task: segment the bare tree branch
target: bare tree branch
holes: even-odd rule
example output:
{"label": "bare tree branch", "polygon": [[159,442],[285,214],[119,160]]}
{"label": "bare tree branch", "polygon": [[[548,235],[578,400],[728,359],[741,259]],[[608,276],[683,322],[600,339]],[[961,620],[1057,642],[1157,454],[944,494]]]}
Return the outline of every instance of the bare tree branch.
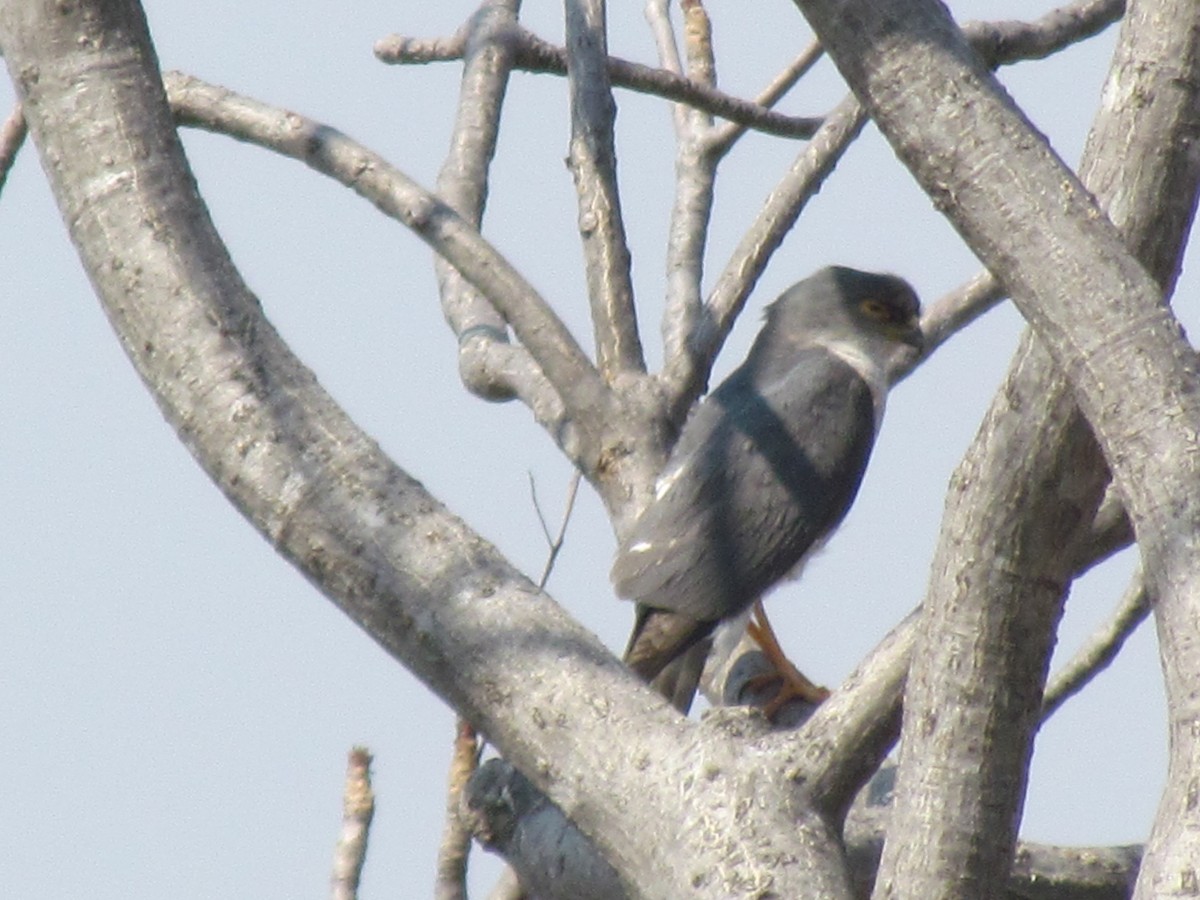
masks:
{"label": "bare tree branch", "polygon": [[[467,791],[481,841],[521,870],[530,884],[542,888],[534,896],[594,900],[625,900],[629,895],[615,878],[598,852],[556,807],[536,792],[517,770],[496,759],[486,764]],[[1126,900],[1140,865],[1142,847],[1066,847],[1020,842],[1002,896],[1006,900]],[[887,796],[878,805],[859,810],[849,818],[845,842],[846,861],[855,885],[854,897],[867,898],[875,882],[889,811]]]}
{"label": "bare tree branch", "polygon": [[[457,114],[449,151],[438,177],[437,190],[447,203],[477,230],[481,230],[490,167],[495,151],[500,118],[512,63],[507,42],[496,37],[515,22],[520,0],[498,0],[485,3],[454,38],[464,62]],[[496,308],[471,287],[453,267],[436,253],[434,260],[444,315],[459,340],[459,365],[461,378],[470,391],[488,400],[505,400],[521,395],[531,407],[539,403],[538,395],[554,393],[530,359],[522,359],[524,351],[510,347],[506,323]]]}
{"label": "bare tree branch", "polygon": [[787,173],[766,200],[763,210],[742,239],[720,275],[709,297],[697,329],[687,342],[681,342],[681,352],[666,359],[663,377],[668,393],[670,414],[673,421],[680,421],[696,398],[703,392],[713,362],[770,258],[794,224],[805,204],[819,189],[849,145],[866,123],[867,115],[851,95],[829,115]]}
{"label": "bare tree branch", "polygon": [[14,107],[7,119],[0,125],[0,191],[2,191],[8,175],[27,134],[27,129],[21,105],[17,103]]}
{"label": "bare tree branch", "polygon": [[920,353],[898,361],[893,369],[888,373],[890,382],[895,384],[907,377],[951,337],[1006,299],[1003,288],[987,270],[983,271],[927,307],[922,316],[922,330],[925,336],[925,341]]}
{"label": "bare tree branch", "polygon": [[[671,359],[686,354],[689,341],[700,327],[703,308],[701,292],[705,252],[712,214],[716,171],[719,158],[708,150],[707,137],[712,127],[711,116],[677,106],[674,198],[666,247],[666,296],[661,327],[666,358]],[[713,60],[710,24],[702,5],[693,3],[684,6],[685,45],[690,77],[698,83],[715,86],[715,64]]]}
{"label": "bare tree branch", "polygon": [[1078,548],[1075,561],[1076,578],[1114,553],[1130,545],[1134,538],[1132,526],[1125,511],[1124,504],[1114,486],[1110,483],[1087,533],[1077,543]]}
{"label": "bare tree branch", "polygon": [[[646,0],[644,7],[644,15],[653,37],[661,69],[673,74],[680,75],[683,71],[675,31],[670,18],[670,0]],[[681,137],[691,118],[693,109],[698,108],[693,105],[676,102],[672,104],[672,117],[677,138]]]}
{"label": "bare tree branch", "polygon": [[466,881],[472,831],[462,809],[462,801],[466,785],[478,767],[482,746],[473,727],[460,716],[456,722],[456,731],[447,781],[447,797],[442,839],[438,851],[434,895],[436,900],[468,900]]}
{"label": "bare tree branch", "polygon": [[1009,900],[1126,900],[1136,880],[1142,859],[1143,848],[1139,846],[1099,847],[1059,847],[1022,843],[1018,847],[1009,879]]}
{"label": "bare tree branch", "polygon": [[[438,178],[438,191],[454,209],[477,228],[481,227],[487,190],[489,170],[496,146],[501,112],[513,61],[513,45],[506,37],[516,25],[521,0],[488,0],[448,43],[455,57],[464,59],[464,70],[451,146]],[[493,402],[519,398],[574,462],[582,463],[578,431],[559,395],[527,348],[510,343],[506,323],[495,307],[472,288],[453,267],[435,253],[435,264],[444,315],[459,339],[459,371],[464,385],[476,395]]]}
{"label": "bare tree branch", "polygon": [[674,29],[670,19],[670,0],[645,0],[644,9],[644,16],[653,36],[659,59],[661,68],[673,74],[680,74],[683,70]]}
{"label": "bare tree branch", "polygon": [[[1018,304],[1071,375],[1076,390],[1128,496],[1140,499],[1150,535],[1158,540],[1151,553],[1178,591],[1175,602],[1186,606],[1196,574],[1172,532],[1157,494],[1163,472],[1149,473],[1155,453],[1182,453],[1192,438],[1158,420],[1165,407],[1189,411],[1177,423],[1194,416],[1194,372],[1180,349],[1178,330],[1158,304],[1158,289],[1121,248],[1117,235],[1091,206],[1089,198],[992,83],[939,7],[917,2],[873,6],[803,2],[803,7],[849,82],[867,100],[880,127],[935,201],[943,204],[976,253],[1012,286]],[[967,560],[997,561],[991,573],[963,574],[964,561],[944,532],[926,617],[929,624],[910,677],[905,714],[905,737],[894,840],[885,850],[879,893],[926,897],[964,891],[988,897],[1007,867],[1032,728],[1052,625],[1067,581],[1061,535],[1074,522],[1089,522],[1103,474],[1086,443],[1069,437],[1082,432],[1068,402],[1034,398],[1032,405],[1073,426],[1062,432],[1073,452],[1056,457],[1030,433],[1012,446],[1035,449],[1024,458],[970,456],[951,491],[948,518],[987,515],[968,499],[970,485],[1014,485],[1006,501],[1029,516],[1028,524],[981,522],[970,539],[957,538]],[[1153,354],[1164,367],[1153,375],[1139,370],[1136,401],[1115,414],[1105,385],[1130,387],[1125,366]],[[1017,395],[1011,378],[981,434],[997,431],[1001,409]],[[1192,496],[1198,472],[1174,469],[1175,490]],[[991,581],[997,599],[982,603],[964,589]],[[1037,398],[1066,397],[1065,389],[1051,384]],[[1191,199],[1196,185],[1190,177],[1174,189]],[[1059,501],[1049,492],[1020,487],[1048,483],[1063,495]],[[1194,54],[1166,53],[1148,59],[1194,59]],[[1178,9],[1161,20],[1177,23],[1190,14]],[[1166,241],[1177,252],[1184,228]],[[1158,130],[1154,143],[1173,146]],[[1042,465],[1029,464],[1033,455],[1043,455]],[[952,103],[945,86],[956,85]]]}
{"label": "bare tree branch", "polygon": [[369,831],[374,812],[374,794],[372,790],[370,767],[373,758],[366,748],[356,747],[349,754],[344,794],[342,831],[336,847],[331,888],[333,900],[356,900],[368,844]]}
{"label": "bare tree branch", "polygon": [[1151,606],[1140,571],[1135,576],[1110,618],[1086,640],[1073,657],[1047,684],[1042,707],[1042,720],[1048,719],[1065,702],[1081,690],[1101,671],[1115,659],[1127,639],[1149,615]]}
{"label": "bare tree branch", "polygon": [[[775,136],[804,139],[811,136],[820,123],[820,117],[794,117],[775,112],[691,80],[667,69],[655,68],[609,56],[604,66],[614,85],[664,98]],[[460,33],[451,39],[430,41],[394,35],[382,39],[375,44],[375,55],[383,62],[391,64],[417,64],[461,59],[465,40]],[[567,73],[566,52],[518,26],[506,36],[515,49],[514,67],[529,72],[562,75]]]}
{"label": "bare tree branch", "polygon": [[[816,63],[823,55],[823,50],[818,42],[813,41],[790,64],[783,69],[759,95],[754,102],[764,108],[770,108],[790,90]],[[737,121],[729,121],[723,125],[716,127],[708,137],[709,151],[718,157],[726,156],[731,148],[747,132],[747,126]]]}
{"label": "bare tree branch", "polygon": [[875,772],[892,747],[899,732],[900,702],[908,672],[920,614],[919,609],[908,615],[875,649],[817,710],[799,732],[804,762],[792,772],[803,785],[803,793],[816,807],[840,825],[854,798]]}
{"label": "bare tree branch", "polygon": [[922,330],[925,336],[922,358],[927,357],[950,337],[970,324],[1005,299],[1003,288],[990,273],[984,270],[958,288],[927,307],[922,316]]}
{"label": "bare tree branch", "polygon": [[603,0],[564,0],[571,118],[571,133],[567,162],[573,176],[579,204],[578,224],[583,246],[588,294],[591,307],[598,368],[611,383],[622,372],[645,373],[645,366],[633,302],[630,256],[623,222],[617,183],[614,137],[615,109],[606,64],[607,55],[606,16]]}
{"label": "bare tree branch", "polygon": [[[868,117],[851,95],[827,116],[810,143],[765,202],[762,213],[747,232],[717,280],[697,328],[688,341],[675,341],[681,352],[668,355],[664,373],[671,416],[677,421],[704,389],[715,358],[769,260],[809,200],[818,191],[852,141],[858,136]],[[1016,22],[974,26],[991,47],[991,65],[1007,64],[1026,58],[1021,54],[1043,55],[1051,48],[1059,50],[1101,30],[1120,16],[1121,4],[1106,0],[1079,0],[1028,24]],[[938,311],[931,322],[939,328],[934,337],[939,343],[983,311],[994,298],[988,297],[964,306],[959,300]],[[810,47],[811,61],[802,56],[795,65],[799,70],[817,59]],[[724,139],[715,132],[714,152],[721,152]],[[958,307],[962,314],[951,314]],[[980,313],[970,311],[981,306]]]}
{"label": "bare tree branch", "polygon": [[970,22],[963,26],[963,32],[979,55],[991,66],[1000,66],[1023,60],[1042,59],[1060,51],[1070,45],[1093,36],[1122,17],[1125,7],[1125,0],[1079,0],[1054,10],[1032,22],[1011,21],[987,23],[983,22]]}
{"label": "bare tree branch", "polygon": [[[470,721],[593,839],[634,896],[724,898],[758,895],[767,884],[789,897],[810,888],[831,899],[850,896],[836,836],[818,816],[792,808],[790,781],[746,746],[763,735],[744,713],[720,713],[690,725],[393,462],[351,422],[281,341],[240,279],[201,204],[175,131],[142,11],[129,0],[84,0],[68,8],[49,0],[0,5],[0,43],[13,73],[37,73],[37,78],[15,78],[40,155],[63,162],[46,170],[85,267],[127,354],[184,442],[236,508],[367,633]],[[644,819],[678,822],[677,857],[665,856],[631,824]],[[609,749],[615,744],[639,747],[636,764]]]}
{"label": "bare tree branch", "polygon": [[689,79],[694,82],[714,88],[717,82],[711,22],[701,0],[679,0],[683,13],[683,23],[684,43],[687,73]]}
{"label": "bare tree branch", "polygon": [[[738,98],[682,76],[677,52],[672,66],[670,57],[662,54],[661,34],[670,34],[669,18],[664,13],[670,5],[664,0],[648,0],[647,13],[660,47],[661,69],[610,56],[606,64],[611,81],[616,86],[658,96],[726,120],[729,124],[714,136],[714,143],[726,147],[736,139],[735,131],[751,129],[781,137],[806,139],[812,136],[821,123],[821,117],[793,117],[769,109],[821,55],[819,44],[811,44],[753,102]],[[1004,65],[1023,60],[1043,58],[1092,35],[1121,17],[1124,5],[1120,0],[1082,0],[1062,7],[1033,22],[968,23],[964,29],[981,54],[993,65]],[[375,54],[382,62],[398,66],[462,60],[467,42],[467,28],[448,38],[422,39],[393,34],[375,43]],[[505,36],[515,51],[514,66],[524,71],[566,75],[566,51],[547,42],[517,24]]]}
{"label": "bare tree branch", "polygon": [[552,572],[557,558],[562,548],[566,530],[572,515],[580,481],[580,474],[576,469],[570,480],[563,514],[557,535],[551,533],[538,501],[535,482],[531,473],[528,474],[532,501],[549,549],[549,554],[538,584],[539,589],[544,589]]}
{"label": "bare tree branch", "polygon": [[[217,131],[267,148],[298,160],[352,188],[386,214],[412,229],[481,291],[502,314],[568,407],[570,420],[583,430],[595,432],[612,418],[610,393],[577,343],[544,299],[480,234],[436,196],[424,190],[376,154],[332,128],[179,73],[168,73],[165,80],[178,118],[182,123]],[[574,457],[587,449],[567,446]],[[543,408],[555,409],[547,400]]]}

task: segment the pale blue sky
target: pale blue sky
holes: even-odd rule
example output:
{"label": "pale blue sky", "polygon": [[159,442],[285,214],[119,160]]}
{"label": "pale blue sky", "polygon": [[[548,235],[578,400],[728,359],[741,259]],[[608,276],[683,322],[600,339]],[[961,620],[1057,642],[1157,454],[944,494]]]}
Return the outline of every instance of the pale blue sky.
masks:
{"label": "pale blue sky", "polygon": [[[378,802],[363,897],[429,895],[453,715],[299,576],[230,507],[178,443],[121,352],[81,271],[29,145],[0,197],[5,284],[0,345],[0,763],[0,881],[13,896],[110,899],[131,896],[298,898],[326,896],[346,751],[356,743],[372,749]],[[570,470],[521,406],[492,406],[465,395],[456,378],[455,343],[441,319],[427,248],[354,195],[297,164],[217,136],[190,132],[184,139],[202,190],[235,259],[276,325],[339,401],[405,467],[530,574],[540,573],[546,551],[529,498],[527,472],[534,473],[547,514],[558,515]],[[848,524],[798,583],[781,589],[769,606],[790,650],[814,679],[833,685],[922,597],[946,484],[1006,366],[1022,323],[1004,307],[956,339],[894,394],[875,460]],[[263,4],[147,2],[162,63],[327,122],[363,141],[430,186],[448,140],[458,67],[398,68],[375,62],[371,44],[390,31],[429,36],[455,31],[472,4],[402,2]],[[1085,843],[1139,842],[1148,830],[1164,768],[1163,711],[1153,633],[1145,627],[1095,689],[1063,710],[1041,734],[1024,832],[1036,840]],[[870,127],[777,255],[717,368],[726,373],[746,349],[764,302],[817,267],[834,262],[901,273],[930,301],[976,272],[979,266]],[[512,81],[485,229],[586,341],[588,328],[566,148],[565,84],[558,78],[517,74]],[[646,347],[656,361],[665,225],[672,173],[668,108],[659,101],[621,92],[618,154]],[[1004,71],[1005,82],[1067,161],[1077,161],[1116,31],[1060,59]],[[752,94],[808,39],[801,18],[785,0],[710,0],[723,87]],[[613,541],[598,502],[584,489],[549,590],[614,649],[623,645],[631,614],[606,583]],[[800,145],[752,134],[723,165],[708,273],[711,279]],[[1126,558],[1091,576],[1070,604],[1060,643],[1067,653],[1116,602],[1131,566]],[[613,51],[648,62],[654,55],[638,2],[611,4]],[[783,107],[805,115],[825,111],[843,91],[827,62]],[[998,1],[950,3],[960,18],[1035,16],[1049,6]],[[561,4],[529,1],[525,18],[548,39],[561,39]],[[1187,271],[1178,296],[1193,324],[1197,280]],[[481,896],[497,867],[477,853],[474,889]],[[13,91],[0,84],[0,111],[7,114]]]}

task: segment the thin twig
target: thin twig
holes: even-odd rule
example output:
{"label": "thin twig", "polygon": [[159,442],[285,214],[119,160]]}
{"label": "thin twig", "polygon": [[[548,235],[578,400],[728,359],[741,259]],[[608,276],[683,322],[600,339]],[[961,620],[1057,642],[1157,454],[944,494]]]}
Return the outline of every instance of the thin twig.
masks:
{"label": "thin twig", "polygon": [[544,589],[563,545],[566,531],[573,512],[581,477],[579,471],[575,470],[570,481],[562,519],[557,535],[552,535],[540,505],[535,482],[532,472],[528,473],[532,502],[549,548],[549,555],[538,583],[539,589]]}
{"label": "thin twig", "polygon": [[[767,110],[751,102],[694,82],[678,73],[633,62],[615,57],[607,57],[606,64],[608,75],[613,85],[656,96],[699,109],[721,118],[740,123],[755,130],[781,137],[805,139],[812,135],[821,122],[820,117],[794,117]],[[437,61],[453,61],[461,58],[462,48],[454,39],[432,41],[393,35],[377,41],[374,50],[378,59],[388,64],[421,64]],[[509,36],[515,50],[514,66],[527,72],[566,75],[566,50],[549,43],[519,26]]]}
{"label": "thin twig", "polygon": [[473,727],[464,719],[458,718],[451,762],[449,767],[445,818],[442,839],[438,849],[434,897],[438,900],[467,900],[467,885],[466,880],[472,833],[469,825],[461,811],[463,789],[478,767],[482,746]]}
{"label": "thin twig", "polygon": [[[773,80],[754,100],[757,105],[768,109],[774,106],[816,63],[823,56],[823,50],[819,42],[813,41],[790,63]],[[736,121],[731,120],[713,129],[708,138],[708,147],[710,152],[719,158],[725,156],[739,139],[745,134],[749,126]]]}
{"label": "thin twig", "polygon": [[27,134],[27,125],[21,104],[17,103],[8,117],[0,127],[0,191],[2,191],[8,175],[23,144]]}
{"label": "thin twig", "polygon": [[1121,600],[1107,621],[1090,636],[1067,664],[1051,678],[1045,690],[1041,716],[1043,722],[1056,712],[1066,700],[1081,690],[1116,658],[1128,638],[1149,615],[1151,606],[1140,570],[1133,578]]}
{"label": "thin twig", "polygon": [[369,831],[374,812],[374,795],[372,790],[370,767],[373,758],[365,747],[355,747],[349,753],[344,795],[342,831],[336,847],[331,885],[332,900],[355,900],[367,851]]}

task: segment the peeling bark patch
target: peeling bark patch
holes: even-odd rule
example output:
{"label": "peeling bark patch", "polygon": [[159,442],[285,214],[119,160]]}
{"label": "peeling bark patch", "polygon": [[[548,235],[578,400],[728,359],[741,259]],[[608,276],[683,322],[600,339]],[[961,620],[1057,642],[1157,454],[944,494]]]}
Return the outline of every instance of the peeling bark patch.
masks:
{"label": "peeling bark patch", "polygon": [[920,728],[922,736],[929,736],[933,734],[937,727],[937,716],[933,712],[929,712],[921,718]]}
{"label": "peeling bark patch", "polygon": [[1200,782],[1195,777],[1189,781],[1185,797],[1185,807],[1187,811],[1192,812],[1200,805]]}
{"label": "peeling bark patch", "polygon": [[1193,895],[1200,895],[1200,878],[1194,868],[1186,868],[1180,872],[1180,892]]}

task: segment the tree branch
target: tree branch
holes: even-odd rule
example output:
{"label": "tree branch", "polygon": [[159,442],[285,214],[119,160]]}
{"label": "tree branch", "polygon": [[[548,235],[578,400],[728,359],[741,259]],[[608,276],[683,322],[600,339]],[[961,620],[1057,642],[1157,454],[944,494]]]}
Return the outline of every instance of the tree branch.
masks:
{"label": "tree branch", "polygon": [[7,119],[0,125],[0,191],[2,191],[8,175],[23,144],[27,133],[27,129],[21,105],[17,103],[14,107]]}
{"label": "tree branch", "polygon": [[[533,789],[520,772],[499,760],[488,761],[468,787],[468,796],[480,841],[520,870],[534,897],[579,900],[624,900],[629,897],[597,851],[556,807]],[[1125,900],[1136,877],[1141,857],[1141,847],[1060,847],[1022,842],[1018,847],[1003,896],[1007,900]],[[855,886],[854,896],[866,898],[875,882],[889,808],[885,797],[881,806],[870,807],[867,815],[854,815],[848,823],[845,854]]]}
{"label": "tree branch", "polygon": [[994,67],[1022,60],[1044,59],[1068,46],[1096,35],[1124,15],[1125,0],[1079,0],[1058,8],[1031,22],[1012,21],[998,22],[971,22],[964,25],[962,31],[978,54],[990,65]]}
{"label": "tree branch", "polygon": [[[1184,586],[1197,576],[1170,539],[1156,492],[1162,472],[1149,473],[1154,445],[1187,455],[1188,435],[1158,422],[1163,406],[1200,412],[1189,395],[1196,378],[1181,354],[1177,328],[1157,306],[1157,289],[1121,248],[1116,234],[1091,206],[1089,197],[1040,141],[974,58],[940,8],[924,3],[830,5],[816,0],[802,4],[831,54],[901,156],[986,263],[1012,287],[1019,305],[1068,372],[1111,461],[1124,465],[1122,489],[1139,499],[1158,543],[1150,553]],[[1058,604],[1069,578],[1061,535],[1090,520],[1104,472],[1087,443],[1074,438],[1083,428],[1060,381],[1035,394],[1016,386],[1021,377],[1036,383],[1043,368],[1026,352],[980,433],[1012,435],[1017,424],[1006,421],[1005,407],[1026,394],[1064,449],[1058,456],[1031,431],[1010,446],[1035,448],[1030,455],[998,452],[995,445],[969,455],[952,488],[921,644],[910,677],[905,714],[904,756],[894,833],[904,837],[885,848],[881,892],[926,897],[964,891],[987,897],[1007,869],[1033,721]],[[1140,398],[1115,413],[1105,386],[1128,385],[1126,366],[1150,354],[1164,366],[1129,394]],[[1003,485],[1015,493],[997,493],[1028,522],[983,522],[990,507],[974,495],[974,487]],[[1174,489],[1193,493],[1198,473],[1185,464]],[[969,560],[998,560],[970,574]],[[1193,197],[1194,180],[1174,186]],[[1100,308],[1112,313],[1108,321],[1092,322]],[[1177,249],[1181,235],[1174,231],[1167,242]]]}
{"label": "tree branch", "polygon": [[804,206],[815,194],[867,120],[865,112],[853,97],[848,97],[829,115],[787,173],[768,197],[760,214],[740,242],[719,277],[708,299],[696,329],[688,341],[676,341],[680,351],[667,358],[662,375],[667,392],[671,421],[680,422],[705,387],[714,360],[772,255],[794,224]]}
{"label": "tree branch", "polygon": [[[656,96],[738,123],[755,130],[781,137],[804,139],[812,135],[820,123],[820,117],[794,117],[771,111],[752,102],[735,97],[666,69],[651,67],[610,56],[605,60],[605,68],[613,85]],[[375,54],[380,61],[390,64],[421,64],[440,61],[453,61],[462,58],[465,37],[461,32],[448,40],[426,40],[394,35],[382,39],[375,44]],[[514,67],[525,72],[567,75],[566,51],[545,41],[518,25],[505,35],[514,49]]]}
{"label": "tree branch", "polygon": [[613,132],[616,112],[607,71],[606,15],[603,0],[565,0],[568,75],[571,116],[571,134],[567,162],[573,176],[579,205],[578,213],[599,370],[610,383],[622,372],[645,373],[645,366],[633,302],[630,256],[622,218],[616,174],[616,159]]}
{"label": "tree branch", "polygon": [[472,831],[464,813],[463,802],[466,785],[478,768],[482,746],[473,727],[466,720],[459,717],[456,722],[456,731],[448,774],[446,808],[442,839],[438,849],[434,898],[438,900],[467,900],[468,895],[466,882]]}
{"label": "tree branch", "polygon": [[1075,563],[1076,577],[1080,576],[1097,564],[1133,542],[1133,531],[1121,499],[1114,486],[1110,483],[1087,533],[1078,540]]}
{"label": "tree branch", "polygon": [[[513,62],[512,43],[505,37],[515,25],[521,0],[488,0],[448,44],[465,63],[455,124],[448,155],[438,176],[438,191],[455,210],[479,229],[482,223],[490,167],[498,137],[500,116]],[[464,385],[474,394],[491,401],[521,400],[575,463],[582,463],[579,431],[559,395],[525,347],[510,344],[506,322],[493,305],[472,288],[452,266],[436,253],[434,259],[444,315],[459,340],[459,372]]]}
{"label": "tree branch", "polygon": [[356,747],[349,754],[344,796],[342,832],[336,848],[332,880],[332,900],[356,900],[362,871],[367,851],[369,831],[374,812],[374,798],[370,777],[371,754],[364,748]]}
{"label": "tree branch", "polygon": [[1021,843],[1018,848],[1009,878],[1008,891],[1010,900],[1126,900],[1136,880],[1142,860],[1143,848],[1139,846],[1093,847],[1061,847]]}
{"label": "tree branch", "polygon": [[[672,417],[677,422],[705,388],[711,367],[762,272],[803,209],[824,182],[868,119],[854,96],[849,96],[827,116],[808,146],[767,199],[762,212],[750,228],[718,278],[690,340],[673,342],[681,349],[675,354],[668,353],[664,374]],[[1122,4],[1107,0],[1079,0],[1030,23],[972,24],[992,65],[1003,65],[1053,52],[1092,35],[1119,18]],[[966,306],[957,301],[937,311],[931,323],[935,325],[935,346],[987,309],[993,300],[979,285],[981,300],[972,299]],[[817,59],[814,51],[810,61],[802,55],[794,64],[798,70]],[[724,137],[715,136],[712,150],[721,153]],[[759,99],[773,102],[769,95]],[[787,77],[780,77],[780,89]]]}
{"label": "tree branch", "polygon": [[644,16],[650,28],[658,55],[661,69],[673,74],[680,74],[683,70],[674,29],[670,20],[670,0],[645,0],[644,9]]}
{"label": "tree branch", "polygon": [[904,367],[902,371],[892,373],[893,382],[901,380],[951,337],[1006,299],[1004,289],[988,271],[984,270],[959,287],[928,306],[922,316],[922,331],[925,337],[921,355],[903,361]]}
{"label": "tree branch", "polygon": [[[332,128],[179,73],[168,73],[165,79],[177,117],[185,124],[216,131],[272,150],[298,160],[353,189],[387,215],[409,227],[450,263],[499,310],[566,405],[566,417],[580,430],[591,435],[579,446],[563,446],[573,458],[597,453],[598,435],[611,419],[611,394],[586,356],[545,300],[479,233],[437,197],[424,190],[376,154]],[[532,408],[549,412],[551,424],[561,424],[555,404],[547,398]],[[564,441],[563,431],[553,436]],[[595,471],[591,463],[583,471]]]}
{"label": "tree branch", "polygon": [[851,803],[890,751],[899,733],[902,696],[910,665],[921,610],[916,610],[905,618],[831,695],[804,725],[797,736],[802,762],[791,774],[803,786],[802,793],[812,804],[840,826]]}
{"label": "tree branch", "polygon": [[1048,683],[1042,705],[1042,720],[1047,720],[1065,702],[1080,691],[1101,671],[1115,659],[1127,639],[1149,615],[1151,606],[1140,572],[1134,578],[1108,621],[1095,631],[1079,649],[1074,656]]}
{"label": "tree branch", "polygon": [[[646,0],[643,11],[657,50],[660,69],[675,75],[681,75],[683,71],[675,30],[670,19],[670,0]],[[701,107],[675,102],[672,106],[672,116],[677,138],[681,137],[692,117],[692,111]],[[614,75],[614,84],[618,83]]]}
{"label": "tree branch", "polygon": [[[477,230],[481,230],[490,166],[495,152],[500,116],[512,65],[507,43],[494,37],[515,22],[520,0],[496,0],[485,3],[455,38],[464,63],[456,120],[448,153],[438,176],[437,190],[447,203]],[[459,369],[464,385],[478,396],[495,401],[542,392],[554,393],[530,359],[521,359],[524,350],[510,348],[506,323],[496,308],[469,285],[455,269],[436,253],[434,261],[444,315],[459,340]],[[507,366],[503,361],[506,355],[514,357]]]}
{"label": "tree branch", "polygon": [[[754,100],[756,104],[764,108],[770,108],[788,92],[823,56],[823,50],[818,42],[813,41],[790,63],[786,66]],[[730,121],[722,125],[715,127],[708,137],[707,141],[710,153],[720,158],[726,155],[737,141],[747,132],[748,126],[736,121]],[[813,127],[813,134],[819,124],[818,120]]]}
{"label": "tree branch", "polygon": [[[0,5],[0,39],[42,158],[59,161],[46,172],[85,268],[127,353],[181,439],[237,509],[288,559],[378,643],[477,727],[597,844],[633,897],[757,897],[768,884],[787,897],[810,888],[831,899],[849,895],[835,833],[803,810],[797,823],[787,780],[746,746],[762,735],[745,715],[717,715],[696,726],[685,721],[461,521],[448,512],[349,420],[279,338],[235,270],[199,198],[172,121],[143,14],[131,0],[83,0],[67,8],[51,0]],[[674,854],[664,857],[636,822],[680,822]],[[638,747],[635,761],[609,751],[612,745]],[[376,174],[360,168],[360,181]]]}
{"label": "tree branch", "polygon": [[[686,354],[689,339],[700,328],[703,306],[701,294],[705,252],[712,214],[716,171],[719,157],[710,151],[708,136],[712,127],[712,117],[677,106],[676,129],[675,190],[666,246],[666,296],[661,327],[666,358],[671,359]],[[701,4],[684,5],[684,29],[690,78],[697,83],[716,86],[709,19]]]}

